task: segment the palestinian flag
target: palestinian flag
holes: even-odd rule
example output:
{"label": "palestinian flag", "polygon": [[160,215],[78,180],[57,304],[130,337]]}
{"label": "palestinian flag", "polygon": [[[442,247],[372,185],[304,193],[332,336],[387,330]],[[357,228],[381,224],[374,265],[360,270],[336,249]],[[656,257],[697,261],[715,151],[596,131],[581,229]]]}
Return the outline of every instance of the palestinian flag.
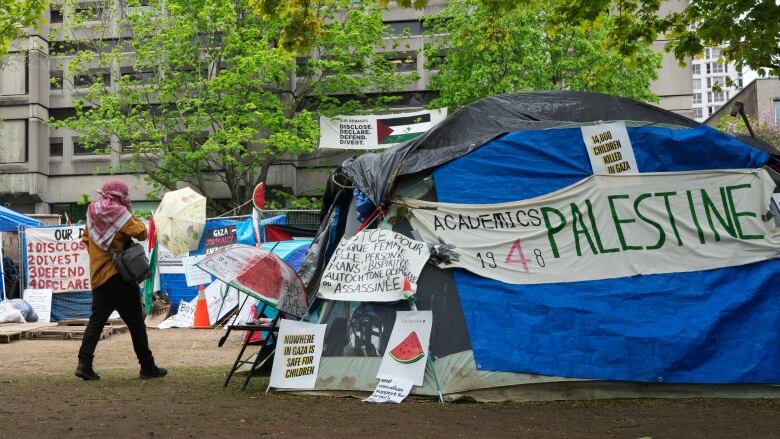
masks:
{"label": "palestinian flag", "polygon": [[378,139],[377,144],[395,144],[420,136],[432,128],[430,112],[418,115],[397,117],[377,118],[376,122]]}
{"label": "palestinian flag", "polygon": [[144,281],[144,308],[147,315],[150,315],[152,311],[153,301],[153,293],[159,290],[158,255],[158,244],[156,238],[156,229],[153,215],[152,215],[149,222],[147,244],[148,242],[147,255],[149,256],[151,277]]}

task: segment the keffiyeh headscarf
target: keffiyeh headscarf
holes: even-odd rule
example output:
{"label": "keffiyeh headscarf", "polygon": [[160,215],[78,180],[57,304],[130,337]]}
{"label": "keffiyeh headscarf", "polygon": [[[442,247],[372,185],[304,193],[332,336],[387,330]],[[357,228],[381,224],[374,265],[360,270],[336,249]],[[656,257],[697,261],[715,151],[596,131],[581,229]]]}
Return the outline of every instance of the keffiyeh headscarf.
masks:
{"label": "keffiyeh headscarf", "polygon": [[107,251],[115,235],[127,222],[132,216],[130,212],[131,206],[129,198],[129,188],[123,181],[112,179],[104,183],[99,192],[101,199],[90,204],[87,213],[87,225],[91,240],[102,250]]}

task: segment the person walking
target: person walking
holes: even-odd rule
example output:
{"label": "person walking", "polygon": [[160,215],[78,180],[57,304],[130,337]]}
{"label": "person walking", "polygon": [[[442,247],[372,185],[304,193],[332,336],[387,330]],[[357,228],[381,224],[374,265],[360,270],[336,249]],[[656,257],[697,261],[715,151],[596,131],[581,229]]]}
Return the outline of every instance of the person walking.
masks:
{"label": "person walking", "polygon": [[148,237],[145,225],[130,213],[129,187],[123,182],[113,178],[102,185],[100,192],[100,199],[90,204],[87,213],[87,226],[81,240],[86,244],[90,262],[90,277],[93,290],[91,313],[78,355],[78,365],[75,372],[76,376],[85,380],[99,380],[100,376],[93,369],[94,353],[104,327],[111,313],[116,309],[127,326],[131,335],[134,350],[140,364],[140,378],[164,377],[168,371],[156,365],[148,342],[138,285],[124,280],[119,273],[112,257],[112,253],[120,254],[132,238],[143,241]]}

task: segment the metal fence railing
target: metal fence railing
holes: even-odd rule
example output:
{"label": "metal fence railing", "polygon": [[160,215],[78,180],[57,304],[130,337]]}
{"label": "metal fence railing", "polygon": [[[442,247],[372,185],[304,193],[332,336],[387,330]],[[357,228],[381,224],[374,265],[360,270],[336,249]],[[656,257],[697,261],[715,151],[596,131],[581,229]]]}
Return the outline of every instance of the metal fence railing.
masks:
{"label": "metal fence railing", "polygon": [[287,218],[287,225],[300,228],[318,230],[320,223],[319,210],[257,210],[260,220],[271,218],[280,215],[285,214]]}

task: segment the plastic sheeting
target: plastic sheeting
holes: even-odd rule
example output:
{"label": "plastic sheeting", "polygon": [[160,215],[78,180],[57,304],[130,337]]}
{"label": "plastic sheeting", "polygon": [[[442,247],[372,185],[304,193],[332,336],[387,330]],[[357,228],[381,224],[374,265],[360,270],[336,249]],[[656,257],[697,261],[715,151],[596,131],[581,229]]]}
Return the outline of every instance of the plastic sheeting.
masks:
{"label": "plastic sheeting", "polygon": [[529,93],[497,95],[480,100],[461,108],[425,135],[377,154],[368,154],[343,162],[342,172],[379,207],[386,192],[396,176],[412,174],[456,159],[504,133],[551,128],[573,123],[583,123],[604,120],[630,120],[690,127],[699,126],[697,122],[655,106],[624,98],[597,93],[564,91],[542,91]]}
{"label": "plastic sheeting", "polygon": [[[780,272],[780,260],[715,270],[559,284],[509,285],[457,269],[454,275],[479,370],[518,372],[582,378],[651,382],[696,383],[780,383],[780,335],[774,330],[780,323],[780,296],[772,278]],[[439,201],[484,204],[526,199],[556,190],[590,175],[591,170],[579,129],[560,129],[509,134],[433,171]],[[649,126],[628,129],[640,172],[656,172],[761,167],[769,159],[766,154],[706,126],[685,130],[673,130]]]}
{"label": "plastic sheeting", "polygon": [[43,224],[39,221],[14,211],[3,206],[0,206],[0,232],[17,232],[20,228],[31,227],[41,227]]}

